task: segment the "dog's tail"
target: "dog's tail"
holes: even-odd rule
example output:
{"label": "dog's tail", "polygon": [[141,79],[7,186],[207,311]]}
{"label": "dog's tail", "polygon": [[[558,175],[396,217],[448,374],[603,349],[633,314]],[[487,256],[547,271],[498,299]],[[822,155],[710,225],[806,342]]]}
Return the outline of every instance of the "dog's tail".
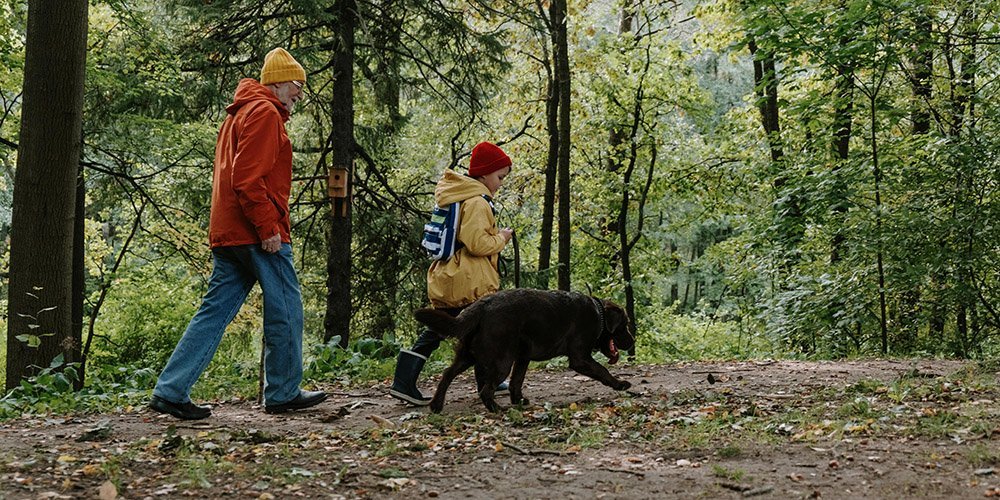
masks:
{"label": "dog's tail", "polygon": [[420,322],[442,337],[450,337],[461,338],[473,330],[478,323],[478,308],[470,308],[465,310],[457,317],[453,317],[443,311],[431,308],[424,308],[414,311],[414,317]]}

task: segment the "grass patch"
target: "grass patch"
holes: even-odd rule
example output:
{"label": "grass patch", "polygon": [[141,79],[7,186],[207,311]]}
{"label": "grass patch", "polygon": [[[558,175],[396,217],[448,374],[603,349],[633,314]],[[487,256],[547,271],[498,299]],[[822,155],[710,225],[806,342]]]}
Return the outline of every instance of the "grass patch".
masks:
{"label": "grass patch", "polygon": [[194,488],[209,488],[213,486],[212,478],[223,477],[233,470],[233,464],[219,457],[198,453],[190,453],[177,458],[180,472],[184,479],[181,484],[187,484]]}
{"label": "grass patch", "polygon": [[716,455],[721,458],[727,459],[730,458],[736,458],[742,455],[742,450],[738,446],[728,445],[720,448],[716,451]]}
{"label": "grass patch", "polygon": [[853,400],[840,406],[836,411],[836,415],[841,418],[865,420],[879,418],[882,414],[867,397],[858,397]]}
{"label": "grass patch", "polygon": [[843,391],[847,394],[870,395],[883,394],[889,391],[888,390],[887,386],[881,381],[873,379],[863,379],[846,387]]}
{"label": "grass patch", "polygon": [[580,425],[569,429],[565,436],[564,442],[568,445],[573,446],[578,446],[581,448],[597,448],[604,444],[606,436],[610,435],[610,430],[604,426],[596,425],[592,426]]}
{"label": "grass patch", "polygon": [[731,469],[718,465],[712,465],[712,474],[716,477],[727,480],[737,482],[741,482],[746,475],[745,471],[738,469]]}
{"label": "grass patch", "polygon": [[965,453],[966,458],[973,467],[984,467],[1000,465],[1000,451],[994,447],[978,443],[968,448]]}
{"label": "grass patch", "polygon": [[968,419],[948,410],[939,410],[935,408],[928,408],[923,411],[922,415],[918,418],[915,430],[918,434],[929,437],[938,438],[946,437],[968,424]]}

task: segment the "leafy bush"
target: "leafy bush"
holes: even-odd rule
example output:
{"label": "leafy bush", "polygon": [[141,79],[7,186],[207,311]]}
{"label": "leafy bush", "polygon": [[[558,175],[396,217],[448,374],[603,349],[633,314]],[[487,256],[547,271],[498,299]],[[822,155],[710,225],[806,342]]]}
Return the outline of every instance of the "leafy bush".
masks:
{"label": "leafy bush", "polygon": [[101,311],[96,324],[96,333],[99,337],[94,342],[88,366],[117,366],[135,364],[162,368],[198,306],[199,281],[191,279],[190,275],[172,277],[162,271],[143,267],[135,271],[128,277],[114,284]]}
{"label": "leafy bush", "polygon": [[106,412],[118,408],[144,403],[149,396],[149,390],[155,382],[156,372],[150,368],[134,366],[103,369],[92,373],[82,391],[73,392],[73,384],[79,380],[79,365],[75,363],[65,363],[62,355],[58,355],[50,364],[36,375],[25,380],[0,400],[0,419],[14,418],[26,414],[44,414],[48,413],[67,414],[83,412]]}
{"label": "leafy bush", "polygon": [[395,354],[399,349],[398,345],[381,339],[363,338],[351,344],[345,349],[339,346],[340,336],[335,336],[328,343],[315,345],[305,358],[304,378],[308,380],[324,380],[339,379],[344,381],[377,380],[390,376],[395,365]]}
{"label": "leafy bush", "polygon": [[743,359],[775,356],[778,348],[765,336],[734,321],[719,321],[712,317],[699,314],[680,315],[668,309],[656,311],[648,311],[646,316],[642,317],[638,326],[636,349],[638,361],[642,363],[660,363],[681,359]]}

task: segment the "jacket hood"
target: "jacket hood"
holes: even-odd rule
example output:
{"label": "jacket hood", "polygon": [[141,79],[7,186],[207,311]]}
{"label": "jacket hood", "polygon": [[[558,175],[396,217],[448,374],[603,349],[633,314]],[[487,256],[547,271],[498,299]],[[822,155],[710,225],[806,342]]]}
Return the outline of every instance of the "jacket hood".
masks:
{"label": "jacket hood", "polygon": [[287,121],[289,117],[289,112],[273,92],[265,86],[260,84],[258,81],[251,78],[243,78],[239,83],[236,89],[233,102],[226,109],[227,113],[231,114],[235,114],[245,105],[258,101],[267,101],[273,104],[280,114],[283,121]]}
{"label": "jacket hood", "polygon": [[473,178],[458,173],[453,170],[449,169],[444,172],[442,180],[437,184],[434,194],[436,204],[441,207],[456,202],[483,195],[490,195],[488,188],[482,183]]}

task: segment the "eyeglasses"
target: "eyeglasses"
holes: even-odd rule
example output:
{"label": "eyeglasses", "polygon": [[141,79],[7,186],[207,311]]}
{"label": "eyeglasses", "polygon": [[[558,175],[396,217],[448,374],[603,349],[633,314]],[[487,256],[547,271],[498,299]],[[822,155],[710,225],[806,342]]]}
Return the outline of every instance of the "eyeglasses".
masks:
{"label": "eyeglasses", "polygon": [[292,84],[299,90],[300,90],[303,88],[304,84],[304,82],[295,81],[291,81]]}

